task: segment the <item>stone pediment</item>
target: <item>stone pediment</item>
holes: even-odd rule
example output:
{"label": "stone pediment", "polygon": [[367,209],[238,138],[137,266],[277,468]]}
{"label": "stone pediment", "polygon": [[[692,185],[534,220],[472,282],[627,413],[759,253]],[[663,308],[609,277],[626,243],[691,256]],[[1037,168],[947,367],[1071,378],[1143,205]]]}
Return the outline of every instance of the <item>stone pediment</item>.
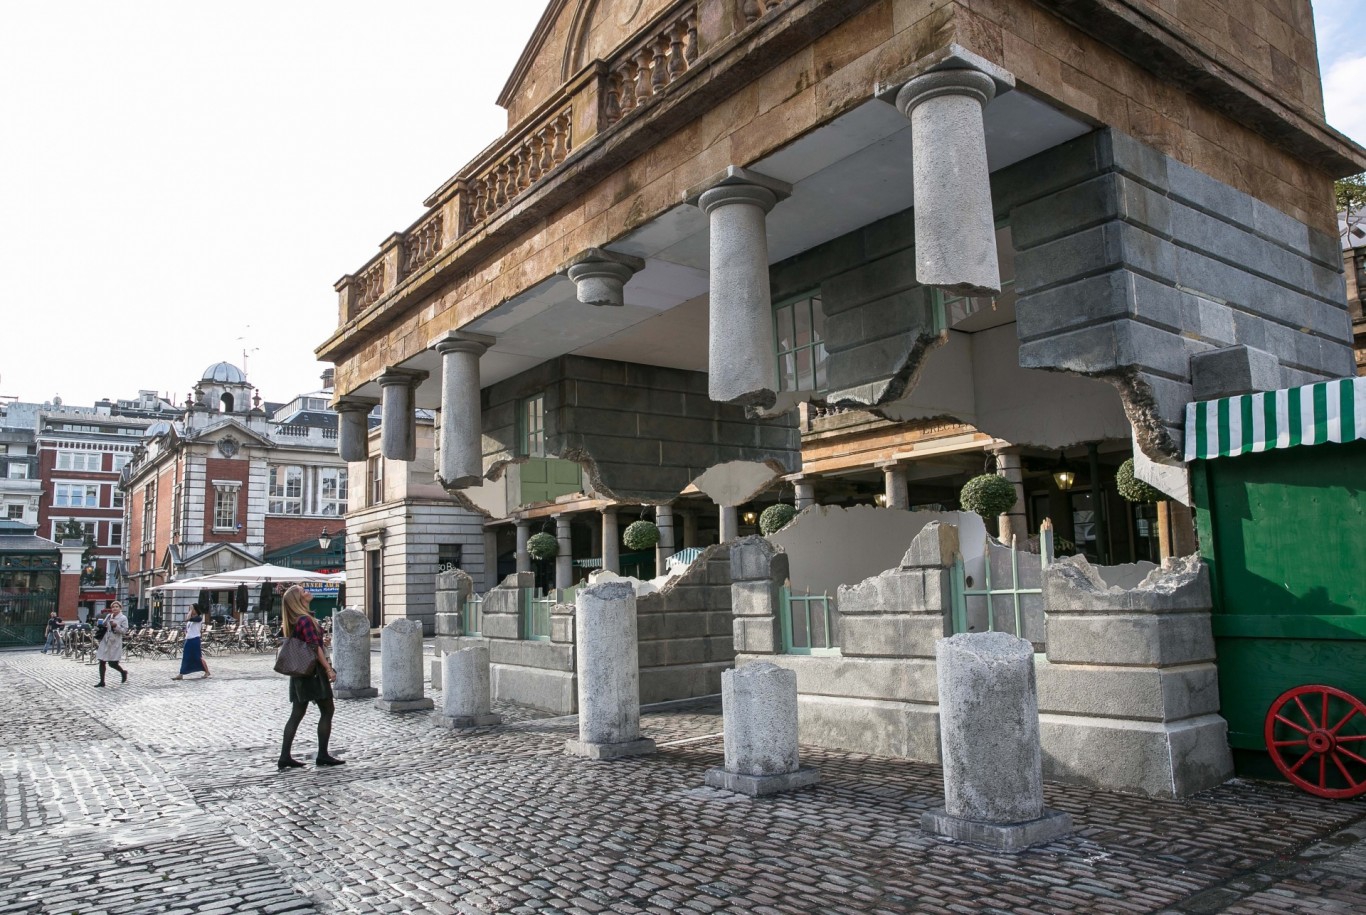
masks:
{"label": "stone pediment", "polygon": [[510,126],[520,122],[580,70],[595,59],[607,59],[614,50],[641,32],[662,12],[677,5],[677,0],[551,0],[496,102],[508,111]]}
{"label": "stone pediment", "polygon": [[252,430],[234,419],[227,419],[192,436],[197,443],[213,443],[219,446],[215,456],[234,457],[243,446],[261,447],[274,449],[277,445],[268,438]]}

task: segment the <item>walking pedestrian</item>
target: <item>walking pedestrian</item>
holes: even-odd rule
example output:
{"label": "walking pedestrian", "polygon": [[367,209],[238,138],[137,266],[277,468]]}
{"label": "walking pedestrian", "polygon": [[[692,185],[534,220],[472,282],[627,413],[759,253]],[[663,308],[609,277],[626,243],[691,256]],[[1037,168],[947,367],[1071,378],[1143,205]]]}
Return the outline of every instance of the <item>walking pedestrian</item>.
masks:
{"label": "walking pedestrian", "polygon": [[205,680],[211,675],[202,653],[202,630],[204,619],[198,603],[192,603],[185,627],[185,633],[180,673],[171,679],[182,680],[187,673],[202,672]]}
{"label": "walking pedestrian", "polygon": [[113,667],[121,676],[121,683],[126,683],[129,674],[119,663],[123,657],[123,635],[129,631],[129,621],[123,611],[121,602],[116,600],[109,604],[105,618],[105,634],[100,640],[95,659],[99,662],[99,681],[95,687],[105,687],[106,665]]}
{"label": "walking pedestrian", "polygon": [[320,714],[317,730],[318,749],[315,762],[319,766],[343,765],[344,760],[333,757],[328,752],[332,723],[335,707],[331,683],[336,677],[324,650],[322,633],[309,608],[313,595],[300,585],[293,585],[285,593],[283,599],[282,626],[284,636],[298,638],[315,651],[318,662],[310,676],[290,676],[289,694],[292,710],[284,729],[282,746],[277,766],[280,770],[305,766],[291,756],[293,739],[311,701],[317,704]]}
{"label": "walking pedestrian", "polygon": [[63,626],[56,611],[52,611],[46,623],[45,630],[45,640],[42,653],[46,655],[50,651],[55,653],[59,651],[59,634]]}

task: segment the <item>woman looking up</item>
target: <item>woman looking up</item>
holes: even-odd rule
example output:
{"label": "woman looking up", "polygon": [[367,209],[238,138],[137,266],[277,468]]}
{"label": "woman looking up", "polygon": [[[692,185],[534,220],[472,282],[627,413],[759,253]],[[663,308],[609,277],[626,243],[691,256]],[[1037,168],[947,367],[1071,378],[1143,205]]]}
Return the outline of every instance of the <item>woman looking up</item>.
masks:
{"label": "woman looking up", "polygon": [[310,702],[316,703],[321,714],[317,729],[318,747],[316,762],[318,766],[340,765],[345,761],[334,757],[328,751],[332,720],[335,708],[331,684],[336,675],[326,657],[321,631],[309,608],[313,595],[300,585],[293,585],[285,593],[283,599],[282,628],[285,636],[297,638],[315,650],[318,663],[310,676],[290,676],[289,694],[292,710],[284,729],[282,746],[277,765],[281,770],[305,765],[291,757],[292,745],[296,732],[306,713]]}

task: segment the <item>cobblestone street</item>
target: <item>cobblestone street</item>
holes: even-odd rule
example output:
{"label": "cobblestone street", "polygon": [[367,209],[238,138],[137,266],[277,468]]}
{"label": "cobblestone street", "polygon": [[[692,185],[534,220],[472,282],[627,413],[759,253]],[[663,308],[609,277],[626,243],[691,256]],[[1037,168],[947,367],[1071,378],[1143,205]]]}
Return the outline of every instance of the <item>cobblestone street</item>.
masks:
{"label": "cobblestone street", "polygon": [[[565,757],[561,746],[576,729],[572,719],[538,719],[503,708],[511,723],[463,734],[437,728],[426,713],[389,716],[363,701],[339,702],[332,747],[348,765],[277,774],[278,735],[287,711],[286,686],[265,656],[212,658],[213,679],[172,683],[173,661],[133,660],[128,684],[96,691],[94,668],[32,652],[0,653],[0,913],[451,912],[1183,912],[1360,912],[1366,909],[1366,810],[1360,801],[1331,803],[1279,786],[1238,781],[1185,802],[1151,801],[1072,787],[1048,787],[1048,804],[1073,814],[1078,830],[1066,839],[1010,858],[926,838],[917,827],[922,811],[943,801],[937,768],[851,754],[805,750],[803,761],[821,769],[823,783],[811,790],[754,802],[702,787],[704,770],[722,761],[719,708],[710,706],[649,712],[643,730],[660,744],[658,755],[605,764]],[[298,759],[312,757],[312,710],[295,747]]]}

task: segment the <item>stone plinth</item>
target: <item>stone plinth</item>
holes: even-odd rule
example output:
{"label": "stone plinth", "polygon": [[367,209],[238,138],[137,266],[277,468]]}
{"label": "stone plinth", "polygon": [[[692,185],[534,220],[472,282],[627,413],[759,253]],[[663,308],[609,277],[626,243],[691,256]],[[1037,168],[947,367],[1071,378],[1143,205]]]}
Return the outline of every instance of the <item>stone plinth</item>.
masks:
{"label": "stone plinth", "polygon": [[345,609],[333,615],[332,664],[335,671],[334,696],[339,699],[370,698],[377,696],[378,691],[371,686],[371,627],[365,614],[355,609]]}
{"label": "stone plinth", "polygon": [[1001,851],[1016,851],[1063,835],[1071,830],[1070,816],[1043,806],[1042,771],[1032,645],[1028,641],[1000,632],[960,634],[936,643],[945,801],[945,808],[927,812],[922,818],[922,830]]}
{"label": "stone plinth", "polygon": [[654,752],[654,741],[640,737],[639,667],[635,591],[628,581],[611,581],[585,587],[577,594],[575,628],[577,643],[579,738],[566,743],[566,753],[600,760]]}
{"label": "stone plinth", "polygon": [[486,647],[478,646],[447,653],[442,660],[443,705],[439,718],[442,725],[451,729],[497,725],[501,723],[501,716],[491,712],[489,659],[489,651]]}
{"label": "stone plinth", "polygon": [[400,619],[389,623],[381,632],[382,684],[380,697],[376,701],[376,707],[389,712],[402,712],[429,709],[433,708],[434,702],[424,695],[422,640],[423,625],[417,620]]}
{"label": "stone plinth", "polygon": [[816,784],[819,780],[818,772],[812,767],[800,767],[798,757],[798,700],[796,673],[767,662],[760,662],[722,673],[722,686],[725,751],[725,766],[708,770],[704,780],[708,786],[756,796],[767,795]]}

